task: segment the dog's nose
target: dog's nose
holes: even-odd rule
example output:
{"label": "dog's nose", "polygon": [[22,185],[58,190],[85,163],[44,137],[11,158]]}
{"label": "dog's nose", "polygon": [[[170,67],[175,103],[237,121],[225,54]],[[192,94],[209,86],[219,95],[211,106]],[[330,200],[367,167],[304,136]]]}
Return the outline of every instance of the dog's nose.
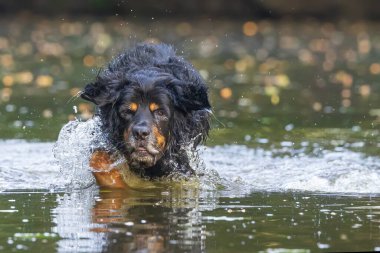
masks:
{"label": "dog's nose", "polygon": [[150,130],[148,126],[144,125],[134,125],[132,129],[133,134],[136,139],[144,139],[150,134]]}

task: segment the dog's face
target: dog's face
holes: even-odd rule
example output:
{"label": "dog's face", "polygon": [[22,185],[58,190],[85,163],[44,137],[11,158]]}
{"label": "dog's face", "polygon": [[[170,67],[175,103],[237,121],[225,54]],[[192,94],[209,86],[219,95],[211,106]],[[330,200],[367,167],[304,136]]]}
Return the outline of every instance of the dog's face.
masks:
{"label": "dog's face", "polygon": [[[116,127],[122,132],[121,142],[118,147],[123,151],[131,167],[142,168],[148,168],[153,166],[163,155],[168,145],[172,120],[174,114],[172,101],[167,91],[163,89],[161,83],[155,83],[153,79],[142,83],[131,83],[128,87],[121,91],[121,96],[116,106],[117,115],[113,115],[119,118],[113,122],[119,122],[120,127]],[[120,137],[120,133],[113,133]]]}
{"label": "dog's face", "polygon": [[153,45],[143,44],[128,52],[117,57],[114,61],[110,63],[109,67],[98,75],[95,82],[87,84],[81,95],[81,97],[96,104],[99,108],[99,113],[103,126],[104,131],[109,134],[112,144],[125,155],[130,167],[134,169],[149,169],[165,156],[169,159],[179,153],[183,145],[195,147],[202,140],[206,138],[209,128],[210,105],[208,100],[207,89],[199,75],[190,64],[175,55],[173,50],[165,45]]}

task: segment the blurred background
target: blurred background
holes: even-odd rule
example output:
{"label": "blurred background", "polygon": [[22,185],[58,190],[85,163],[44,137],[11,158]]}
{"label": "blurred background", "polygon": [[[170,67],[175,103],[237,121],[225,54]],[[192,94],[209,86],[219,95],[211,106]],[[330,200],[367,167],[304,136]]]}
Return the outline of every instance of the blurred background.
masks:
{"label": "blurred background", "polygon": [[75,97],[85,84],[91,81],[102,67],[119,52],[140,42],[164,42],[174,45],[178,53],[191,61],[200,72],[210,88],[210,96],[214,111],[213,123],[214,127],[208,145],[223,144],[241,144],[271,148],[276,147],[306,147],[318,144],[324,147],[360,149],[367,153],[376,154],[380,145],[379,129],[380,119],[380,101],[379,97],[380,81],[380,2],[375,0],[353,1],[251,0],[165,1],[113,1],[99,0],[77,1],[72,0],[60,1],[35,0],[31,1],[0,1],[0,139],[23,139],[43,141],[55,141],[62,125],[75,118],[85,120],[91,118],[94,110],[93,106]]}

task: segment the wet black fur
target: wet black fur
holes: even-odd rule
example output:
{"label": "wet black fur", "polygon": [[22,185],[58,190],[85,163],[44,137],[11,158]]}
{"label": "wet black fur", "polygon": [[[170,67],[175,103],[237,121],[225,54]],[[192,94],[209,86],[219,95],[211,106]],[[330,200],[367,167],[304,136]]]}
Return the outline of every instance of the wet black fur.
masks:
{"label": "wet black fur", "polygon": [[165,94],[169,98],[168,107],[172,108],[168,142],[166,150],[162,158],[152,168],[136,171],[144,176],[152,178],[167,175],[174,171],[189,174],[194,172],[190,166],[188,154],[183,148],[194,150],[199,143],[206,139],[210,128],[209,119],[211,108],[208,98],[207,88],[199,74],[190,63],[176,55],[172,47],[164,44],[139,44],[134,48],[123,53],[111,61],[107,68],[101,71],[94,82],[87,84],[80,97],[97,104],[99,113],[102,123],[103,131],[108,134],[112,144],[123,153],[125,148],[122,142],[123,138],[123,130],[127,127],[120,116],[118,108],[131,90],[132,85],[139,84],[142,92],[155,88],[156,95]]}

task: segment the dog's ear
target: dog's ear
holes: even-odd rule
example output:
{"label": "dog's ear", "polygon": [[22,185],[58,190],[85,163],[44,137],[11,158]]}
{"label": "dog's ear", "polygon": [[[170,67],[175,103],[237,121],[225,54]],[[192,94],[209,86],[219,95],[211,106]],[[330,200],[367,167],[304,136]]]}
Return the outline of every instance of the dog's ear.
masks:
{"label": "dog's ear", "polygon": [[207,138],[210,127],[210,123],[209,119],[212,112],[207,93],[207,88],[202,82],[194,82],[194,83],[183,81],[176,79],[167,84],[168,89],[171,91],[174,105],[178,112],[183,112],[178,114],[174,117],[173,129],[172,132],[173,136],[172,140],[173,142],[172,146],[177,147],[183,145],[184,143],[188,144],[192,144],[194,148],[201,142]]}
{"label": "dog's ear", "polygon": [[182,111],[187,112],[202,110],[210,110],[211,107],[208,99],[207,90],[206,86],[202,84],[196,83],[191,83],[176,79],[171,81],[168,85],[169,90],[171,90],[173,97],[174,106]]}
{"label": "dog's ear", "polygon": [[95,104],[99,106],[102,106],[113,102],[117,99],[116,92],[116,88],[117,88],[115,84],[110,84],[106,85],[100,82],[94,82],[86,85],[84,89],[81,93],[80,96],[84,99],[94,103]]}

